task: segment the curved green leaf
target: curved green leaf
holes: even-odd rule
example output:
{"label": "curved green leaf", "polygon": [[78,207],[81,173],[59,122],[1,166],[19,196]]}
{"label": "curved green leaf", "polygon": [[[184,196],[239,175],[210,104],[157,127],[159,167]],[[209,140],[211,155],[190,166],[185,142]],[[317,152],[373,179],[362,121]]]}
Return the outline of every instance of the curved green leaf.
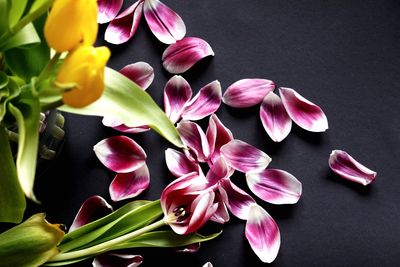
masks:
{"label": "curved green leaf", "polygon": [[7,86],[0,90],[0,122],[4,120],[3,119],[6,113],[7,103],[18,96],[20,93],[20,88],[13,78],[9,79],[8,78]]}
{"label": "curved green leaf", "polygon": [[25,9],[28,2],[28,0],[13,0],[11,4],[11,8],[9,12],[9,21],[10,27],[12,27],[18,22],[22,15]]}
{"label": "curved green leaf", "polygon": [[0,37],[9,30],[9,26],[8,15],[9,10],[11,6],[10,4],[10,0],[0,0]]}
{"label": "curved green leaf", "polygon": [[0,43],[0,51],[6,51],[13,48],[18,47],[27,46],[37,44],[39,44],[41,41],[32,23],[29,23],[23,28],[10,38],[5,41],[2,43]]}

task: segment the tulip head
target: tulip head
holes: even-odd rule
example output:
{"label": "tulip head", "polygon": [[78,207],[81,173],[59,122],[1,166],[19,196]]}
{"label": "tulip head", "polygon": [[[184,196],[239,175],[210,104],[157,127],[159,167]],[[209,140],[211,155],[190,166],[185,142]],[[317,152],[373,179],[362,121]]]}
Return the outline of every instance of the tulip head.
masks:
{"label": "tulip head", "polygon": [[70,52],[60,68],[56,78],[57,83],[62,84],[75,84],[76,86],[72,89],[64,93],[62,97],[64,103],[70,106],[78,108],[83,107],[97,100],[102,95],[105,86],[104,81],[104,68],[110,56],[110,50],[106,47],[100,47],[96,48],[91,46],[81,46],[71,52]]}
{"label": "tulip head", "polygon": [[58,52],[70,51],[80,44],[89,45],[93,45],[96,39],[98,29],[97,18],[98,7],[97,6],[97,0],[55,0],[46,22],[44,30],[45,37],[49,46]]}

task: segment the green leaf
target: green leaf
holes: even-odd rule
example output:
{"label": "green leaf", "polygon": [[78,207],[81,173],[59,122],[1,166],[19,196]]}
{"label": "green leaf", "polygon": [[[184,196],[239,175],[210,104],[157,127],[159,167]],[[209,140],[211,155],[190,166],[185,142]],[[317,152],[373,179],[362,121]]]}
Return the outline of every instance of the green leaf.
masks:
{"label": "green leaf", "polygon": [[6,113],[7,109],[6,110],[7,104],[8,102],[17,97],[20,93],[20,88],[16,81],[12,78],[9,78],[7,83],[7,87],[4,87],[0,92],[0,122],[2,122]]}
{"label": "green leaf", "polygon": [[23,47],[28,47],[35,44],[39,44],[41,41],[32,23],[29,23],[23,28],[10,38],[5,41],[2,43],[0,43],[0,51],[6,51],[13,48],[20,47],[25,46]]}
{"label": "green leaf", "polygon": [[0,125],[0,194],[0,222],[20,223],[23,218],[24,213],[26,206],[26,201],[18,180],[16,169],[5,126]]}
{"label": "green leaf", "polygon": [[51,5],[54,0],[34,0],[29,11],[29,13],[37,12],[39,10],[48,9]]}
{"label": "green leaf", "polygon": [[112,117],[121,121],[128,126],[133,127],[143,125],[148,125],[157,132],[173,144],[179,147],[184,147],[175,127],[169,119],[149,95],[134,83],[123,75],[114,70],[107,68],[105,74],[105,78],[106,88],[101,98],[87,107],[79,109],[72,108],[65,105],[60,108],[61,110],[78,114],[86,115],[105,116]]}
{"label": "green leaf", "polygon": [[9,12],[9,21],[10,27],[12,27],[18,22],[22,15],[25,9],[28,2],[28,0],[13,0],[11,4],[11,8]]}
{"label": "green leaf", "polygon": [[64,232],[59,229],[58,225],[49,224],[44,218],[44,214],[36,214],[21,224],[14,227],[0,235],[0,267],[7,267],[11,266],[26,267],[39,266],[58,253],[57,245],[63,237]]}
{"label": "green leaf", "polygon": [[0,0],[0,37],[9,30],[8,11],[9,13],[10,5],[10,1],[8,0]]}

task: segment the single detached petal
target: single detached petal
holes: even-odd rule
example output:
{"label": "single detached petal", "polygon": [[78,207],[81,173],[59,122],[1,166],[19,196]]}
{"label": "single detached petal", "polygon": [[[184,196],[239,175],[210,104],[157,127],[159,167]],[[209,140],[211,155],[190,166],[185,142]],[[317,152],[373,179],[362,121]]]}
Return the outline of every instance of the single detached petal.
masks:
{"label": "single detached petal", "polygon": [[99,160],[108,168],[116,172],[121,173],[128,173],[136,170],[145,164],[146,154],[140,145],[133,140],[125,136],[115,136],[103,140],[98,143],[94,146],[94,151]]}
{"label": "single detached petal", "polygon": [[120,71],[123,75],[127,77],[135,83],[145,90],[150,86],[154,79],[154,70],[148,63],[144,62],[135,62],[137,63],[130,64],[122,68]]}
{"label": "single detached petal", "polygon": [[89,198],[83,203],[78,212],[68,232],[70,232],[86,224],[96,220],[109,214],[113,211],[113,208],[108,204],[106,200],[99,196],[96,195]]}
{"label": "single detached petal", "polygon": [[197,172],[197,173],[201,172],[201,169],[199,165],[189,160],[183,153],[170,148],[165,151],[165,153],[166,163],[169,170],[174,176],[179,177],[193,172]]}
{"label": "single detached petal", "polygon": [[277,142],[281,142],[290,132],[292,125],[292,121],[286,111],[281,99],[277,95],[271,92],[265,96],[261,105],[260,110],[260,116],[263,126],[267,133],[273,141]]}
{"label": "single detached petal", "polygon": [[199,125],[193,122],[187,121],[181,121],[178,125],[177,129],[180,135],[183,142],[194,154],[199,162],[206,162],[210,154],[208,142],[206,136],[204,132]]}
{"label": "single detached petal", "polygon": [[269,93],[273,91],[275,87],[275,83],[272,81],[264,79],[243,79],[236,82],[229,86],[225,92],[223,96],[223,102],[229,106],[237,108],[244,108],[253,106],[262,102],[263,98]]}
{"label": "single detached petal", "polygon": [[205,41],[199,38],[195,37],[185,37],[185,38],[169,46],[164,52],[162,56],[163,65],[165,69],[169,72],[173,74],[177,74],[182,73],[188,70],[199,61],[204,58],[210,56],[214,56],[214,53],[210,45]]}
{"label": "single detached petal", "polygon": [[110,43],[115,44],[120,44],[125,42],[132,38],[136,31],[140,21],[142,15],[143,5],[143,0],[139,0],[115,18],[108,26],[105,32],[105,40]]}
{"label": "single detached petal", "polygon": [[377,173],[371,170],[354,159],[354,158],[344,151],[338,150],[333,150],[331,154],[330,153],[329,164],[330,168],[336,173],[342,177],[351,181],[362,184],[364,186],[369,184],[375,180]]}
{"label": "single detached petal", "polygon": [[212,163],[213,162],[220,157],[220,148],[224,145],[228,143],[233,140],[233,135],[231,131],[226,127],[222,123],[217,116],[218,115],[212,114],[209,121],[209,125],[207,129],[206,134],[210,149]]}
{"label": "single detached petal", "polygon": [[176,252],[183,253],[194,253],[198,252],[198,251],[200,248],[201,247],[201,243],[192,243],[194,244],[187,245],[187,246],[176,250]]}
{"label": "single detached petal", "polygon": [[134,255],[115,253],[107,253],[96,256],[96,257],[93,262],[93,267],[117,267],[115,266],[122,267],[135,267],[140,265],[143,261],[143,257],[139,255]]}
{"label": "single detached petal", "polygon": [[174,43],[178,40],[180,40],[185,36],[186,32],[186,28],[184,23],[181,17],[175,12],[167,6],[158,0],[146,0],[144,6],[144,15],[147,22],[151,31],[155,35],[158,40],[166,44],[170,44]]}
{"label": "single detached petal", "polygon": [[98,15],[97,19],[98,23],[102,24],[107,23],[114,19],[117,15],[121,8],[123,3],[123,0],[97,0],[98,8]]}
{"label": "single detached petal", "polygon": [[213,267],[213,266],[210,262],[208,262],[206,263],[201,267]]}
{"label": "single detached petal", "polygon": [[221,99],[222,95],[221,86],[219,81],[214,81],[201,88],[197,95],[187,104],[181,117],[185,120],[198,120],[202,119],[218,110],[221,103]]}
{"label": "single detached petal", "polygon": [[303,97],[294,90],[289,88],[279,88],[280,95],[284,106],[287,112],[290,117],[297,125],[306,130],[313,132],[324,132],[328,127],[328,123],[327,118],[321,108]]}
{"label": "single detached petal", "polygon": [[269,263],[275,260],[279,250],[281,241],[279,229],[276,223],[270,215],[261,207],[257,205],[252,205],[249,212],[249,217],[246,224],[245,233],[247,239],[256,255],[260,258],[262,262]]}
{"label": "single detached petal", "polygon": [[266,169],[260,172],[252,172],[246,174],[246,180],[249,187],[252,192],[263,200],[273,204],[292,204],[297,203],[301,195],[302,191],[302,186],[301,182],[297,180],[294,176],[287,172],[282,170],[276,169]]}
{"label": "single detached petal", "polygon": [[110,185],[109,190],[112,201],[118,201],[126,199],[132,198],[138,195],[148,188],[150,183],[150,176],[148,168],[146,164],[134,171],[129,173],[120,173],[116,175],[114,179]]}
{"label": "single detached petal", "polygon": [[192,90],[188,82],[181,76],[175,75],[169,80],[165,86],[164,91],[164,109],[166,114],[170,119],[175,124],[181,117],[186,104],[192,96]]}
{"label": "single detached petal", "polygon": [[133,127],[129,127],[122,123],[118,120],[114,119],[110,117],[103,117],[103,118],[102,122],[104,126],[111,127],[116,130],[125,133],[138,133],[145,132],[150,130],[150,127],[146,125],[142,126]]}
{"label": "single detached petal", "polygon": [[228,164],[233,168],[244,173],[252,171],[258,171],[266,168],[271,161],[271,158],[267,154],[253,146],[242,141],[238,140],[234,140],[221,147],[221,153],[226,160]]}

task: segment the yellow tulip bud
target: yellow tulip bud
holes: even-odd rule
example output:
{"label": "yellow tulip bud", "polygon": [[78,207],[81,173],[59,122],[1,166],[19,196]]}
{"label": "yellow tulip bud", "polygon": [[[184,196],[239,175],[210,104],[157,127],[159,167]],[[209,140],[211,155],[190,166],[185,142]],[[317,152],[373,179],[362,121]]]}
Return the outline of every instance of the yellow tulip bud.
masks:
{"label": "yellow tulip bud", "polygon": [[102,95],[105,86],[104,81],[104,68],[110,56],[110,50],[106,47],[81,46],[69,53],[67,57],[61,66],[57,75],[56,81],[61,84],[76,84],[76,87],[64,93],[62,97],[64,103],[70,106],[79,108],[87,105],[97,100]]}
{"label": "yellow tulip bud", "polygon": [[96,39],[98,29],[97,18],[98,7],[97,6],[97,0],[55,0],[46,22],[44,32],[45,37],[49,46],[58,52],[70,51],[82,42],[85,45],[93,45]]}

